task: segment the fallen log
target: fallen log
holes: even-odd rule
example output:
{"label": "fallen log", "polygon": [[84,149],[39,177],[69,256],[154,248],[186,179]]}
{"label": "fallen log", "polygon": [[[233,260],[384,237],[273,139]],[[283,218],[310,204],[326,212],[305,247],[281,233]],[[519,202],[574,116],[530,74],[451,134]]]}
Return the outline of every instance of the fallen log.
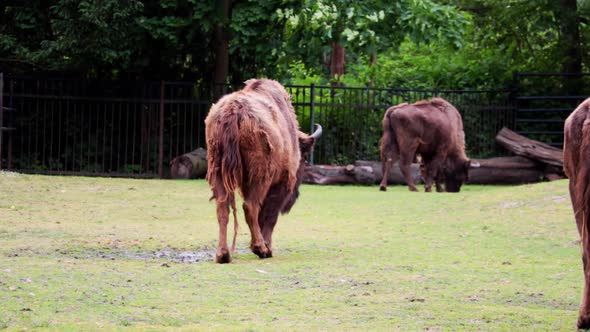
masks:
{"label": "fallen log", "polygon": [[[470,169],[468,184],[518,184],[539,182],[545,179],[552,180],[564,178],[560,167],[545,164],[519,156],[477,159],[480,164],[479,168]],[[354,164],[343,166],[319,165],[307,166],[304,172],[303,182],[310,184],[330,185],[351,184],[375,185],[380,183],[382,178],[382,162],[357,160]],[[207,169],[207,154],[205,149],[201,148],[174,158],[170,163],[170,177],[180,179],[197,178],[205,176]],[[388,175],[388,184],[405,185],[405,180],[396,162]],[[420,173],[419,163],[412,163],[410,171],[413,181],[417,184],[423,183]]]}
{"label": "fallen log", "polygon": [[207,151],[201,147],[191,152],[176,157],[170,161],[170,177],[174,179],[191,179],[203,177],[207,174]]}
{"label": "fallen log", "polygon": [[546,164],[556,166],[561,170],[563,166],[563,154],[562,150],[541,142],[524,137],[504,127],[498,133],[494,140],[510,151],[518,155],[542,162]]}
{"label": "fallen log", "polygon": [[357,183],[355,179],[351,174],[347,173],[344,166],[318,165],[308,165],[305,169],[303,177],[303,183],[314,184],[326,185],[341,184],[353,184]]}
{"label": "fallen log", "polygon": [[511,157],[501,157],[486,159],[474,159],[480,163],[480,167],[470,169],[467,183],[472,184],[522,184],[539,182],[543,180],[544,174],[541,164],[527,158],[518,156]]}
{"label": "fallen log", "polygon": [[[373,185],[379,183],[382,177],[381,162],[365,161],[356,161],[354,165],[339,166],[321,165],[312,165],[305,168],[303,183],[314,184],[328,185],[335,184],[356,184]],[[389,174],[388,181],[392,184],[406,184],[397,164],[395,164]],[[419,168],[419,164],[412,164],[411,169],[412,175],[416,181],[416,183],[420,183]]]}
{"label": "fallen log", "polygon": [[[377,184],[381,182],[382,178],[382,161],[368,161],[358,160],[354,162],[356,167],[371,167],[375,179],[374,183]],[[391,169],[388,175],[388,184],[407,184],[403,176],[399,167],[399,163],[395,163]],[[410,167],[410,175],[414,183],[418,184],[422,183],[422,179],[420,173],[420,167],[418,163],[412,163]]]}
{"label": "fallen log", "polygon": [[[468,183],[473,184],[519,184],[541,182],[545,176],[544,165],[527,158],[518,156],[502,157],[487,159],[477,159],[481,166],[470,170]],[[372,185],[380,183],[382,176],[382,163],[377,161],[364,161],[358,160],[353,165],[341,166],[333,166],[319,165],[307,166],[304,175],[304,183],[329,185],[334,184],[359,184]],[[396,162],[388,176],[388,183],[393,184],[405,185],[405,181]],[[411,168],[411,176],[416,184],[422,183],[418,163],[412,163]]]}

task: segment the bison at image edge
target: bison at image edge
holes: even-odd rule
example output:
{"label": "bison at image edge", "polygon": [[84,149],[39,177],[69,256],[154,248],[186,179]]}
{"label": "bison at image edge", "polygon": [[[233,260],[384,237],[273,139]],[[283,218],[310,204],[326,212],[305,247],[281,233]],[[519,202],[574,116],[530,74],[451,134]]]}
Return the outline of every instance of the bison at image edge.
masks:
{"label": "bison at image edge", "polygon": [[590,218],[590,190],[588,190],[590,183],[590,98],[588,98],[577,107],[569,116],[566,120],[564,126],[564,170],[569,180],[569,188],[572,205],[582,247],[582,257],[585,282],[579,312],[579,316],[577,324],[578,328],[583,329],[590,329],[590,243],[588,238],[589,232],[588,218]]}

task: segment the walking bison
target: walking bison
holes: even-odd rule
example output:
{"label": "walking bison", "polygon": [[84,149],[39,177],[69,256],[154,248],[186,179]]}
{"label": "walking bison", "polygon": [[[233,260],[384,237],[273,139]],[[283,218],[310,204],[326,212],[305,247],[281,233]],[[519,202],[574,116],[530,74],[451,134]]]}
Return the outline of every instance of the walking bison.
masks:
{"label": "walking bison", "polygon": [[278,82],[266,79],[253,79],[248,81],[243,89],[225,96],[213,105],[205,121],[208,153],[208,168],[207,179],[212,189],[212,199],[216,200],[219,229],[219,244],[216,255],[216,263],[229,263],[232,259],[227,243],[227,228],[229,217],[229,206],[232,206],[235,224],[233,250],[235,249],[235,235],[237,224],[234,191],[239,189],[244,201],[243,206],[245,217],[251,233],[251,250],[261,258],[272,257],[272,235],[279,213],[287,214],[294,204],[299,194],[298,188],[302,180],[305,163],[316,140],[320,137],[322,130],[320,125],[311,136],[300,131],[289,93]]}
{"label": "walking bison", "polygon": [[582,247],[582,258],[585,283],[579,312],[579,316],[577,324],[580,329],[590,329],[590,257],[589,226],[588,221],[590,217],[590,97],[578,106],[570,116],[566,119],[564,127],[564,170],[569,179],[569,188],[573,209]]}
{"label": "walking bison", "polygon": [[468,172],[471,167],[479,167],[479,163],[470,161],[465,155],[465,143],[462,119],[460,114],[453,105],[441,98],[435,98],[429,101],[422,101],[412,104],[404,103],[390,108],[386,111],[383,121],[383,134],[380,148],[383,165],[383,176],[380,186],[380,190],[385,191],[387,186],[387,175],[395,162],[399,159],[399,166],[408,186],[411,191],[418,191],[410,175],[410,166],[416,155],[420,155],[422,160],[421,169],[425,185],[425,191],[430,192],[433,182],[435,182],[437,191],[458,192],[468,177]]}

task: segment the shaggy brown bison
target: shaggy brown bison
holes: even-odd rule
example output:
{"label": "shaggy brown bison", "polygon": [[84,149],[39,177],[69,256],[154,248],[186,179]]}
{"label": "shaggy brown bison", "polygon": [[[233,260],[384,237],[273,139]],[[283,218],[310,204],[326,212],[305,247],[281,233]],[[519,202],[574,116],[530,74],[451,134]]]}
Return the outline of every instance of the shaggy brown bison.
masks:
{"label": "shaggy brown bison", "polygon": [[569,179],[569,188],[573,209],[582,247],[582,258],[585,283],[579,312],[579,316],[577,324],[579,329],[590,329],[590,257],[589,226],[588,221],[590,217],[590,98],[579,105],[570,116],[566,119],[564,127],[564,170]]}
{"label": "shaggy brown bison", "polygon": [[463,126],[461,116],[453,105],[441,98],[435,98],[429,101],[422,101],[412,104],[404,103],[390,108],[386,111],[383,121],[383,134],[380,148],[383,165],[383,178],[380,185],[380,190],[385,191],[387,186],[387,175],[395,162],[399,159],[399,166],[408,186],[411,191],[418,191],[410,175],[410,165],[418,153],[422,159],[421,169],[425,184],[425,191],[431,191],[432,183],[435,182],[437,191],[458,192],[468,177],[469,167],[479,167],[479,163],[470,161],[466,156]]}
{"label": "shaggy brown bison", "polygon": [[[238,188],[244,200],[243,206],[245,217],[251,233],[251,250],[261,258],[272,257],[272,235],[279,213],[288,213],[299,195],[298,189],[302,179],[305,163],[314,144],[321,134],[321,126],[310,136],[299,131],[296,116],[288,93],[278,82],[266,79],[253,79],[248,81],[243,89],[225,96],[213,105],[205,121],[208,152],[208,169],[207,178],[217,205],[217,215],[219,226],[219,245],[216,255],[216,263],[227,263],[232,260],[227,243],[227,229],[230,204],[233,210],[235,227],[237,228],[234,191]],[[235,231],[232,251],[235,249]]]}

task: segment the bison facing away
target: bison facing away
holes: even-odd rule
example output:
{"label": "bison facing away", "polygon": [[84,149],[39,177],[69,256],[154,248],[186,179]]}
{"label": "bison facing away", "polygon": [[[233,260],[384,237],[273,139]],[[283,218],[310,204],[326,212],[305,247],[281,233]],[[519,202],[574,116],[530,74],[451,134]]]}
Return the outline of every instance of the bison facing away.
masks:
{"label": "bison facing away", "polygon": [[[208,169],[207,178],[212,190],[212,199],[216,199],[219,228],[219,244],[216,255],[216,263],[230,263],[231,257],[227,242],[227,229],[229,217],[229,207],[232,206],[235,226],[237,228],[234,192],[238,189],[244,200],[243,206],[245,217],[251,233],[251,250],[261,258],[272,257],[272,235],[279,213],[288,213],[299,195],[298,188],[302,180],[305,163],[314,144],[321,134],[321,125],[311,136],[300,132],[296,116],[287,91],[276,81],[265,79],[254,79],[247,81],[244,89],[225,96],[213,105],[205,121],[208,152]],[[235,229],[232,251],[235,249]]]}
{"label": "bison facing away", "polygon": [[425,185],[425,191],[430,192],[432,185],[435,181],[437,191],[459,192],[461,185],[468,179],[468,172],[471,167],[479,167],[478,163],[469,161],[465,153],[465,143],[462,119],[458,111],[449,103],[441,98],[435,98],[429,101],[422,101],[412,104],[404,103],[390,108],[386,111],[383,121],[383,134],[380,147],[383,164],[383,179],[380,185],[380,190],[385,191],[387,186],[387,175],[395,162],[399,159],[399,166],[408,186],[411,191],[418,191],[410,175],[410,166],[416,155],[420,155],[422,159],[421,169]]}
{"label": "bison facing away", "polygon": [[582,257],[585,282],[580,308],[578,322],[578,328],[583,329],[590,328],[590,255],[589,228],[588,222],[590,217],[590,98],[579,105],[570,116],[566,119],[564,127],[564,170],[569,179],[569,188],[573,209],[582,247]]}

